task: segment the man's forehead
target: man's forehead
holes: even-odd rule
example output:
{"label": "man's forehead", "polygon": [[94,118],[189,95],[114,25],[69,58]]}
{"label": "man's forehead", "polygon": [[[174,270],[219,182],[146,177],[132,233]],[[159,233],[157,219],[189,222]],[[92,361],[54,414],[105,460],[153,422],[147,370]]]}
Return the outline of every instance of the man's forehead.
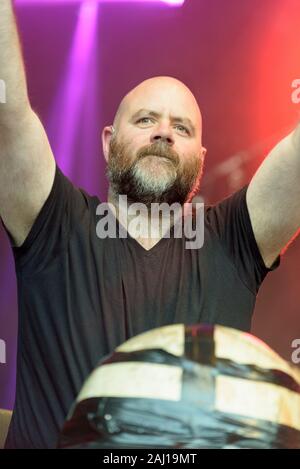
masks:
{"label": "man's forehead", "polygon": [[148,114],[171,118],[189,118],[194,121],[198,121],[199,115],[196,110],[192,109],[192,107],[182,106],[175,103],[166,104],[162,103],[158,103],[154,101],[149,100],[145,101],[140,101],[132,104],[128,106],[124,114],[127,118],[131,118],[138,115],[144,114]]}
{"label": "man's forehead", "polygon": [[136,112],[140,109],[148,109],[161,114],[167,114],[178,115],[184,113],[190,114],[190,117],[197,117],[200,113],[198,105],[192,94],[187,92],[186,90],[179,87],[168,87],[156,85],[133,90],[133,92],[128,94],[123,103],[127,113],[132,114]]}
{"label": "man's forehead", "polygon": [[201,113],[197,102],[194,96],[187,86],[178,80],[172,77],[154,77],[141,83],[129,92],[123,99],[120,104],[118,111],[118,120],[129,119],[135,114],[142,109],[151,111],[160,115],[165,115],[169,117],[188,118],[193,121],[196,127],[201,126],[202,122]]}

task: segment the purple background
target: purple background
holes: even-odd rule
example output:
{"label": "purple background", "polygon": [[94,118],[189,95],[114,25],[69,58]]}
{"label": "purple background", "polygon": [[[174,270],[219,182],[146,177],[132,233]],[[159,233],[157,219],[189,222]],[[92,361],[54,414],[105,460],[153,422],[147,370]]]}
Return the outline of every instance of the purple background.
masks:
{"label": "purple background", "polygon": [[[187,0],[182,8],[171,8],[164,4],[130,3],[100,5],[94,32],[90,21],[80,27],[79,4],[19,5],[17,11],[24,52],[31,103],[43,121],[59,164],[73,182],[106,200],[107,186],[100,136],[103,126],[111,123],[118,104],[125,93],[142,80],[155,75],[172,75],[184,81],[193,91],[201,106],[204,120],[204,144],[208,149],[202,193],[208,202],[214,202],[246,183],[273,144],[286,134],[299,118],[300,105],[291,102],[291,81],[300,77],[299,49],[300,31],[297,20],[300,16],[300,2],[296,0],[226,0]],[[300,269],[300,244],[298,239],[285,254],[280,269],[268,276],[259,293],[252,331],[290,361],[292,340],[300,337],[299,275]],[[12,408],[14,400],[17,329],[17,297],[13,258],[6,235],[1,228],[0,233],[0,338],[6,342],[7,364],[0,364],[0,408]]]}

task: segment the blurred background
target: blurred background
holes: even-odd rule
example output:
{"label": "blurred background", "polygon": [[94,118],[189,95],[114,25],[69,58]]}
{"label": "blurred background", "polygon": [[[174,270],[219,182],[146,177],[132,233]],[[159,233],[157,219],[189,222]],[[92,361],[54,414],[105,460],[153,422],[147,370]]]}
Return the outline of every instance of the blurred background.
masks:
{"label": "blurred background", "polygon": [[[292,102],[292,81],[300,77],[300,1],[296,0],[168,0],[16,0],[16,8],[27,73],[31,104],[44,123],[59,166],[74,183],[106,202],[107,184],[100,137],[103,126],[111,124],[119,102],[128,91],[144,79],[158,75],[171,75],[183,81],[194,93],[202,110],[204,125],[203,144],[208,150],[201,194],[206,203],[214,203],[246,184],[274,144],[284,136],[300,121],[300,105]],[[252,332],[265,341],[282,356],[290,361],[293,350],[292,341],[300,336],[300,243],[298,239],[284,255],[280,268],[267,277],[258,295],[253,323]],[[17,293],[13,258],[5,232],[0,227],[0,335],[2,350],[5,341],[5,363],[0,363],[0,408],[12,409],[14,401],[18,320],[17,315]]]}

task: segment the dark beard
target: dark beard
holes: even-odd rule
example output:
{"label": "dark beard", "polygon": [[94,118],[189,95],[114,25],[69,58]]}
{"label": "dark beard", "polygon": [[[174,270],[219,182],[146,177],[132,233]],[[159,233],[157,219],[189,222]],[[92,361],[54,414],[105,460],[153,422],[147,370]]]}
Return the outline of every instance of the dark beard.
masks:
{"label": "dark beard", "polygon": [[[166,203],[170,205],[176,202],[182,204],[190,200],[197,193],[199,189],[202,170],[202,160],[198,157],[193,157],[192,163],[180,169],[179,164],[179,157],[168,145],[159,141],[153,144],[143,148],[139,151],[135,160],[130,164],[130,160],[126,154],[126,145],[117,142],[116,138],[112,138],[110,144],[110,148],[107,172],[107,176],[113,191],[117,195],[127,195],[128,201],[131,203],[139,202],[145,204],[149,209],[152,203]],[[155,155],[169,159],[176,172],[176,178],[163,190],[154,190],[150,187],[146,187],[139,182],[136,177],[135,171],[137,163],[148,155]]]}

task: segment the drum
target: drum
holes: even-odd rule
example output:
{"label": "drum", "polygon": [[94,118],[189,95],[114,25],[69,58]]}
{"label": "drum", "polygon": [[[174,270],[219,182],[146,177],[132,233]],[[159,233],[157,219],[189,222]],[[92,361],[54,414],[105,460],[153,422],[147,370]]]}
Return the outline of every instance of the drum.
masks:
{"label": "drum", "polygon": [[300,448],[300,371],[294,366],[285,361],[264,343],[252,335],[226,327],[201,324],[189,326],[177,324],[154,329],[134,337],[118,347],[112,354],[100,361],[99,365],[87,379],[70,411],[59,439],[58,448],[285,448]]}

